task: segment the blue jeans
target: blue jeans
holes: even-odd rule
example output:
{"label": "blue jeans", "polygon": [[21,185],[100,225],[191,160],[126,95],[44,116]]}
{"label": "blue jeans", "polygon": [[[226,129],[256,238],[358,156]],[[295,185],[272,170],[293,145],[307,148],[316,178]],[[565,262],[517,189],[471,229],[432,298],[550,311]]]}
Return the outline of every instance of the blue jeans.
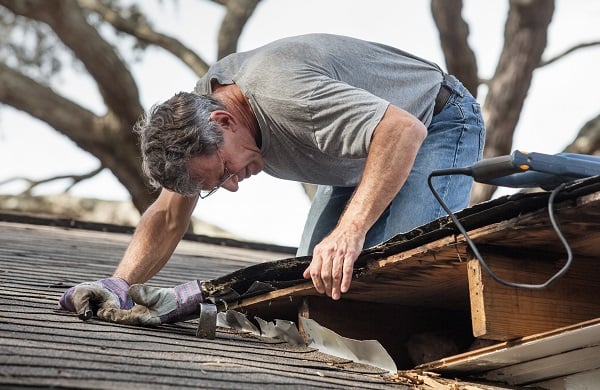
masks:
{"label": "blue jeans", "polygon": [[[450,75],[449,80],[443,82],[452,89],[451,95],[443,109],[433,117],[428,129],[428,134],[417,155],[414,165],[406,182],[388,207],[368,232],[363,247],[368,248],[388,240],[399,233],[406,232],[443,216],[445,212],[432,194],[427,183],[428,175],[432,170],[470,166],[481,159],[485,138],[485,128],[481,114],[480,105],[457,79]],[[356,187],[343,187],[319,186],[311,206],[297,253],[298,256],[311,255],[315,246],[333,229]],[[473,179],[463,175],[434,177],[432,181],[439,194],[451,210],[457,211],[468,206]]]}

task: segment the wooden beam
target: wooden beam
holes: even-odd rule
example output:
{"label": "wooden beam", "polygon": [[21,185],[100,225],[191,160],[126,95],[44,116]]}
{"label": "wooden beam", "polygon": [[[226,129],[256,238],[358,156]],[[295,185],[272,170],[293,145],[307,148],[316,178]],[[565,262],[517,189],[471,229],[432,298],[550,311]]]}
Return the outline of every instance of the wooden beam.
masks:
{"label": "wooden beam", "polygon": [[[475,259],[469,261],[468,270],[472,323],[474,336],[494,340],[508,340],[538,333],[584,321],[600,316],[600,302],[596,296],[600,283],[600,274],[596,258],[579,256],[575,258],[567,273],[544,289],[530,289],[509,287],[495,281],[482,267],[479,261]],[[542,284],[562,266],[563,258],[536,255],[530,252],[511,253],[483,247],[479,249],[489,268],[501,279],[512,282],[535,284]]]}

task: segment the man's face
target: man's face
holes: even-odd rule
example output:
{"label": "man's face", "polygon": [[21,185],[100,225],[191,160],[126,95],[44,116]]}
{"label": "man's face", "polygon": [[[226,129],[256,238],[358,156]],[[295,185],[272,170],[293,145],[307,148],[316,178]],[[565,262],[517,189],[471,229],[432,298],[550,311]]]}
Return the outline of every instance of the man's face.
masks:
{"label": "man's face", "polygon": [[239,182],[259,173],[264,168],[264,161],[259,149],[251,138],[246,139],[236,132],[235,134],[230,131],[224,130],[224,142],[219,148],[216,153],[206,156],[197,156],[192,158],[188,163],[188,170],[193,178],[204,183],[202,187],[204,191],[210,191],[217,187],[226,189],[235,193],[239,187]]}

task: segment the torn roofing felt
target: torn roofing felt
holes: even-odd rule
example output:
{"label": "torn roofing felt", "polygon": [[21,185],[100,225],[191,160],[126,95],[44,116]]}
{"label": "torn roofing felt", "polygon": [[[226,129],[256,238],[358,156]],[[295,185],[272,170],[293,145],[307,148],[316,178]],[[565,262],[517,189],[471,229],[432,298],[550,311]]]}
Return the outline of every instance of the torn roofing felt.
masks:
{"label": "torn roofing felt", "polygon": [[[228,303],[307,282],[301,275],[310,262],[311,256],[284,259],[250,266],[211,280],[202,281],[203,290],[215,300],[222,300]],[[548,208],[549,192],[518,193],[501,197],[469,207],[456,213],[458,219],[467,231],[513,218],[525,213]],[[355,264],[354,275],[360,274],[366,271],[369,262],[388,257],[395,254],[415,248],[442,238],[460,234],[450,217],[445,216],[407,232],[399,234],[388,241],[363,251]],[[590,178],[574,181],[557,194],[555,203],[567,202],[583,195],[600,191],[600,176],[595,176]]]}

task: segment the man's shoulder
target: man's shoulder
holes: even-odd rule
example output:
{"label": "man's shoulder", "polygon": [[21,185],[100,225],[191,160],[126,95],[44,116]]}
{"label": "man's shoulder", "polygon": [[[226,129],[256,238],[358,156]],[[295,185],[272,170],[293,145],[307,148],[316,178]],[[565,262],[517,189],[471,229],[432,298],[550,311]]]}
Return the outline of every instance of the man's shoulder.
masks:
{"label": "man's shoulder", "polygon": [[355,44],[361,44],[359,43],[369,44],[369,42],[355,38],[347,36],[325,33],[310,33],[308,34],[298,35],[281,38],[263,46],[262,48],[266,50],[275,48],[276,49],[287,47],[292,47],[296,49],[300,46],[315,47],[321,48],[326,47],[339,47],[350,43]]}

